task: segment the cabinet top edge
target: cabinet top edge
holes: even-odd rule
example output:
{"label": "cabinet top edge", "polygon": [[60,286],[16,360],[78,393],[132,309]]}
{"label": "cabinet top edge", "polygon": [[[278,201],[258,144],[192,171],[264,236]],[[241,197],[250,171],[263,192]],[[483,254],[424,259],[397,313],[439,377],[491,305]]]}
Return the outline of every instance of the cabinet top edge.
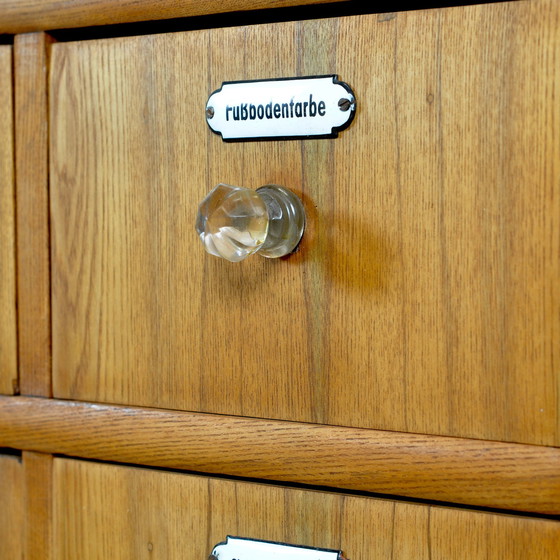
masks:
{"label": "cabinet top edge", "polygon": [[62,3],[58,0],[0,0],[0,34],[16,34],[40,31],[132,23],[210,15],[312,5],[317,4],[349,2],[347,0],[222,0],[221,2],[189,0],[161,0],[157,2],[150,0],[76,0]]}

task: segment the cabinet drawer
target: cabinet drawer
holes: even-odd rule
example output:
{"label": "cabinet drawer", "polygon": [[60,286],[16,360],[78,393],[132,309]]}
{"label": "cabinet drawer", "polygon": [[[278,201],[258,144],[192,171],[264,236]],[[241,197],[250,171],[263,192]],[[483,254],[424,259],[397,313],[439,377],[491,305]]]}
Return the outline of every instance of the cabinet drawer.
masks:
{"label": "cabinet drawer", "polygon": [[14,159],[13,132],[12,75],[12,47],[7,45],[0,45],[0,226],[1,230],[0,247],[0,394],[13,394],[17,386],[17,353],[15,247],[15,213],[14,172],[13,165]]}
{"label": "cabinet drawer", "polygon": [[194,560],[206,559],[214,546],[229,535],[324,548],[341,549],[348,559],[398,559],[516,559],[537,558],[543,560],[556,558],[560,539],[560,526],[558,522],[398,502],[210,478],[66,459],[54,459],[54,558],[156,558]]}
{"label": "cabinet drawer", "polygon": [[0,454],[0,494],[1,498],[0,517],[0,558],[23,558],[24,514],[24,481],[22,464],[19,457]]}
{"label": "cabinet drawer", "polygon": [[[53,370],[55,397],[550,445],[559,445],[558,413],[560,306],[560,169],[558,165],[560,5],[554,1],[520,2],[376,15],[53,44],[50,75]],[[358,108],[353,124],[335,140],[225,143],[206,126],[204,111],[208,96],[225,81],[336,74],[356,92]],[[219,181],[254,188],[269,183],[282,184],[302,196],[309,223],[298,253],[277,261],[255,257],[234,265],[205,254],[193,226],[199,201]]]}

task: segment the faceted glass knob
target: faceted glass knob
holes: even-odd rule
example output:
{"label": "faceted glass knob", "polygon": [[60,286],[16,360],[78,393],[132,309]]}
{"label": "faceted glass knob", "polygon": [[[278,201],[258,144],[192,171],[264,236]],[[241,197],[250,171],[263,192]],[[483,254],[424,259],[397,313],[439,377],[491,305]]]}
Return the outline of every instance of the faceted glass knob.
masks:
{"label": "faceted glass knob", "polygon": [[196,230],[207,252],[233,262],[239,262],[257,251],[263,256],[270,258],[280,257],[291,253],[297,246],[302,236],[305,224],[305,215],[302,203],[296,195],[287,189],[276,185],[267,185],[255,190],[222,184],[218,184],[200,204],[196,224]]}

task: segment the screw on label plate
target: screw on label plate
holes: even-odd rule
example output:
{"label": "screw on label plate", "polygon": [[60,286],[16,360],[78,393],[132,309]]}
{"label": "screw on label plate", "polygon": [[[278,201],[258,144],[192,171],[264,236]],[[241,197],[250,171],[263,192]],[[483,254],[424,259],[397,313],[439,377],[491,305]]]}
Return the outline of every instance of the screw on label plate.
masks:
{"label": "screw on label plate", "polygon": [[212,119],[215,113],[214,109],[212,106],[208,106],[206,110],[206,116],[208,119]]}
{"label": "screw on label plate", "polygon": [[352,101],[350,100],[345,98],[341,98],[338,102],[339,109],[342,111],[348,111],[352,105]]}

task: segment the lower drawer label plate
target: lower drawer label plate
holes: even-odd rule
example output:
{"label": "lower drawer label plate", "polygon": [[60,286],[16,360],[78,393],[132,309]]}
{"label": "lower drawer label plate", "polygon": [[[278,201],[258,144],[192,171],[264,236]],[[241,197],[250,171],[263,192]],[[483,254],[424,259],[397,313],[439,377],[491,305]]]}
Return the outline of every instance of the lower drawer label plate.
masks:
{"label": "lower drawer label plate", "polygon": [[228,536],[225,542],[220,543],[214,547],[209,560],[344,560],[340,551],[325,549],[295,546],[288,544],[243,538]]}

